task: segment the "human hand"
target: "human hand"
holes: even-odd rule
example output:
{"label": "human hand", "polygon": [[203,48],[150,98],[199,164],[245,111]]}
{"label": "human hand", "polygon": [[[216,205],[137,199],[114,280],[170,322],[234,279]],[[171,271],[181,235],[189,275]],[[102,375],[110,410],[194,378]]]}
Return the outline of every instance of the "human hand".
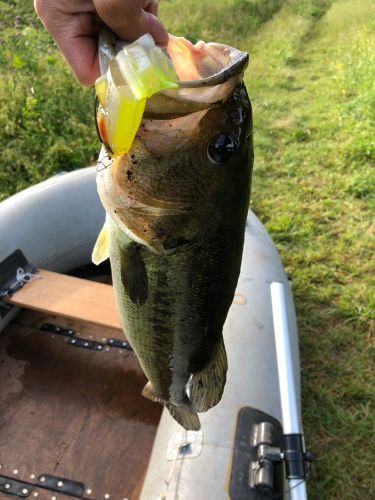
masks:
{"label": "human hand", "polygon": [[92,85],[100,74],[98,56],[98,34],[101,26],[104,22],[120,39],[132,41],[146,33],[150,33],[158,44],[164,46],[168,43],[168,35],[164,27],[157,18],[158,0],[34,0],[35,11],[50,34],[54,39],[77,78],[84,85]]}

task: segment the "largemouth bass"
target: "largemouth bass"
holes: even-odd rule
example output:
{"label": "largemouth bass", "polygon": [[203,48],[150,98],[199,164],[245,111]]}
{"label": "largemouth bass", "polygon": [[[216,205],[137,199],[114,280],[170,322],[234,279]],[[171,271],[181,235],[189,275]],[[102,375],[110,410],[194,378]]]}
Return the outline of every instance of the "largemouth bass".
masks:
{"label": "largemouth bass", "polygon": [[[194,46],[188,40],[171,37],[168,51],[180,79],[178,87],[156,94],[148,100],[141,125],[129,152],[114,159],[108,167],[103,169],[103,158],[108,153],[102,150],[97,177],[98,192],[107,214],[106,224],[99,236],[92,256],[96,264],[110,256],[115,294],[123,328],[149,381],[143,392],[145,396],[166,406],[173,418],[186,429],[199,430],[200,424],[197,413],[206,411],[220,402],[226,381],[227,361],[222,331],[239,276],[249,198],[253,158],[251,106],[242,79],[249,55],[226,45],[200,42]],[[105,39],[101,45],[101,65],[105,70],[116,49]]]}

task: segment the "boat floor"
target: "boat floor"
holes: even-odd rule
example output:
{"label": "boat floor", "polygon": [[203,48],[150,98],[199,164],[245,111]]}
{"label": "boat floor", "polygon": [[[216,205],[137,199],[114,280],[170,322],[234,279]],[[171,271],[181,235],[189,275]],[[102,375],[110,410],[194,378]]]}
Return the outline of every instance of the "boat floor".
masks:
{"label": "boat floor", "polygon": [[[146,380],[134,354],[110,339],[124,340],[123,334],[119,330],[23,309],[0,335],[0,498],[8,498],[18,488],[25,497],[54,500],[72,498],[72,494],[59,493],[68,486],[78,486],[63,479],[81,482],[84,486],[83,498],[121,500],[138,498],[140,493],[162,408],[141,396],[141,392]],[[47,323],[74,329],[76,333],[72,337],[42,330],[41,326]],[[94,340],[102,345],[101,350],[88,349]],[[52,475],[51,486],[42,480]],[[9,480],[27,483],[24,487]],[[90,344],[80,348],[77,344]]]}

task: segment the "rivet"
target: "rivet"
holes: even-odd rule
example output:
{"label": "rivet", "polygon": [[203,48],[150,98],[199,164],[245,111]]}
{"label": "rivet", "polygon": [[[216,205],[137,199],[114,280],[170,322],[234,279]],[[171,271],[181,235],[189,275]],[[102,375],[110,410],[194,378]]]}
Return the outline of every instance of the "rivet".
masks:
{"label": "rivet", "polygon": [[52,495],[51,500],[57,500],[56,497],[57,496],[53,496]]}
{"label": "rivet", "polygon": [[41,477],[40,478],[40,482],[45,482],[46,480],[47,479],[43,476]]}
{"label": "rivet", "polygon": [[92,492],[92,490],[91,489],[87,489],[86,492],[86,494],[90,495]]}
{"label": "rivet", "polygon": [[102,346],[98,345],[100,346],[97,346],[97,349],[100,350],[102,349]]}
{"label": "rivet", "polygon": [[109,342],[111,344],[113,344],[114,340],[113,342],[113,339],[110,339]]}
{"label": "rivet", "polygon": [[109,499],[110,498],[110,494],[106,493],[104,496],[105,499]]}
{"label": "rivet", "polygon": [[77,331],[75,335],[79,337],[80,335],[79,331],[78,333]]}
{"label": "rivet", "polygon": [[119,354],[122,354],[124,352],[121,350],[120,349]]}
{"label": "rivet", "polygon": [[2,465],[0,463],[0,469],[2,469]]}
{"label": "rivet", "polygon": [[10,489],[11,487],[12,486],[8,483],[6,483],[4,487],[6,488],[4,489]]}
{"label": "rivet", "polygon": [[102,340],[104,343],[107,339],[106,338],[102,338]]}
{"label": "rivet", "polygon": [[74,340],[73,338],[71,341],[72,344],[75,344],[76,342],[75,338]]}
{"label": "rivet", "polygon": [[25,488],[22,490],[22,493],[26,495],[27,493],[28,495],[29,490]]}
{"label": "rivet", "polygon": [[107,347],[106,346],[105,351],[109,351],[110,349],[111,348]]}
{"label": "rivet", "polygon": [[39,493],[38,492],[34,492],[33,495],[34,497],[38,497],[39,495]]}
{"label": "rivet", "polygon": [[63,481],[58,481],[57,486],[59,487],[63,487],[64,484]]}
{"label": "rivet", "polygon": [[17,475],[19,471],[17,470],[19,469],[14,469],[13,472],[13,474]]}
{"label": "rivet", "polygon": [[84,344],[85,347],[88,347],[89,344],[86,342]]}
{"label": "rivet", "polygon": [[89,335],[89,338],[92,339],[93,337],[93,335]]}
{"label": "rivet", "polygon": [[35,479],[36,475],[35,474],[31,474],[30,477],[30,479]]}

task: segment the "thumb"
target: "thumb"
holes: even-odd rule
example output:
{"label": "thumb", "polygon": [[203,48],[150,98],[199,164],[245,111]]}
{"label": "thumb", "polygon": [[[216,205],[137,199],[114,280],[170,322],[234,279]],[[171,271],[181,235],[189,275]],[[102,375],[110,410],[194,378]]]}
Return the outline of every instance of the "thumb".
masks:
{"label": "thumb", "polygon": [[146,33],[150,33],[158,45],[166,46],[168,42],[168,34],[160,21],[156,16],[158,4],[156,0],[94,0],[95,7],[99,16],[120,39],[125,40],[132,41]]}

